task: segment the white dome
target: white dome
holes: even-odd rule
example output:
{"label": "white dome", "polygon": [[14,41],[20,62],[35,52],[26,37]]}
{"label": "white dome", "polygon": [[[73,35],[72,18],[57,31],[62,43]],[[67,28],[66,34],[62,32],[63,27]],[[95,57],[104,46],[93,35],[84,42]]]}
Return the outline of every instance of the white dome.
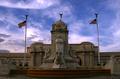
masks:
{"label": "white dome", "polygon": [[53,30],[59,30],[59,29],[63,30],[67,30],[67,26],[63,21],[59,20],[60,21],[56,21],[53,25]]}

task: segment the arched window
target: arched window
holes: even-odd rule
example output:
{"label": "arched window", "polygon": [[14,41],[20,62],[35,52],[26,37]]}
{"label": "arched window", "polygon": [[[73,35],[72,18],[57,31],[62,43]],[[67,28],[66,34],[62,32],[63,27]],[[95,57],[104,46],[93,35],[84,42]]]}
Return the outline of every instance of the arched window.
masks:
{"label": "arched window", "polygon": [[81,67],[82,63],[82,62],[80,58],[79,57],[79,62],[78,62]]}
{"label": "arched window", "polygon": [[14,61],[11,63],[14,65],[16,65],[16,62]]}
{"label": "arched window", "polygon": [[19,66],[22,66],[22,62],[19,62]]}
{"label": "arched window", "polygon": [[82,61],[80,57],[78,56],[77,57],[78,63],[81,67],[82,64]]}
{"label": "arched window", "polygon": [[26,68],[28,66],[28,62],[26,62],[25,64]]}

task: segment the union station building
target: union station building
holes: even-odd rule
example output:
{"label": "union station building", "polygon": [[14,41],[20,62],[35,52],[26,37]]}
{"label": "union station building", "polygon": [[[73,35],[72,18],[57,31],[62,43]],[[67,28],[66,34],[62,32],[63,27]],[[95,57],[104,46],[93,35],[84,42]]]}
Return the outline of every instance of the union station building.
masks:
{"label": "union station building", "polygon": [[84,67],[89,68],[93,68],[99,65],[103,67],[104,68],[110,68],[113,74],[114,73],[120,74],[120,52],[99,52],[100,54],[100,64],[98,64],[98,46],[95,46],[93,43],[89,42],[84,42],[76,44],[69,44],[68,42],[68,38],[69,30],[67,27],[66,23],[65,23],[61,20],[59,20],[52,24],[51,32],[50,30],[51,36],[51,44],[45,44],[41,42],[36,42],[30,45],[30,47],[27,47],[27,53],[0,53],[0,65],[1,67],[3,63],[4,64],[8,63],[8,62],[16,67],[20,67],[35,68],[47,69],[60,68],[75,69]]}

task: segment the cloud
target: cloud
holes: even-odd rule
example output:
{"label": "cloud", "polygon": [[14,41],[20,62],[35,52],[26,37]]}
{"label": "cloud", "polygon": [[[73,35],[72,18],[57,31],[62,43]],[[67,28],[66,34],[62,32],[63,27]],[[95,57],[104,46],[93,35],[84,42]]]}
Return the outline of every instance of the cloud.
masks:
{"label": "cloud", "polygon": [[[17,28],[17,25],[19,21],[20,23],[20,19],[16,18],[18,17],[16,16],[12,13],[8,12],[10,13],[6,13],[2,14],[0,12],[0,18],[1,16],[0,21],[1,22],[3,23],[0,23],[0,28],[4,29],[9,30],[12,28],[14,28],[12,27]],[[0,32],[1,32],[1,31],[0,30]],[[14,27],[14,26],[15,26],[15,27]]]}
{"label": "cloud", "polygon": [[90,41],[88,42],[93,42],[93,37],[87,36],[83,36],[79,34],[77,34],[73,33],[69,35],[69,43],[75,44],[73,43],[78,44],[82,43],[80,42]]}
{"label": "cloud", "polygon": [[46,16],[55,20],[55,21],[58,20],[59,20],[59,12],[61,12],[62,10],[63,14],[63,21],[66,21],[64,22],[68,24],[69,36],[69,40],[68,38],[70,44],[71,43],[79,43],[85,41],[91,41],[91,42],[95,39],[93,37],[89,36],[84,36],[79,34],[81,31],[83,26],[84,28],[85,26],[85,25],[82,20],[78,19],[75,18],[77,18],[73,13],[73,6],[72,5],[68,3],[69,4],[65,4],[63,3],[62,7],[61,5],[57,5],[57,6],[52,8],[51,10],[51,8],[49,9],[44,10],[42,14],[44,16]]}
{"label": "cloud", "polygon": [[50,43],[50,31],[45,29],[38,29],[34,27],[30,27],[29,29],[28,27],[28,32],[27,36],[29,40],[33,41],[33,42],[42,40],[44,43]]}
{"label": "cloud", "polygon": [[57,5],[57,6],[52,8],[51,10],[51,8],[49,9],[44,10],[42,14],[44,16],[46,16],[55,20],[55,21],[58,20],[59,20],[59,12],[61,12],[62,10],[63,14],[63,19],[62,19],[66,24],[67,22],[69,33],[69,40],[68,38],[70,44],[71,43],[80,43],[84,41],[88,41],[93,42],[94,40],[95,39],[91,36],[84,36],[80,34],[80,33],[82,29],[82,27],[85,27],[85,25],[82,20],[78,19],[77,18],[73,13],[73,6],[70,4],[69,3],[65,4],[63,3],[62,7],[61,5]]}
{"label": "cloud", "polygon": [[[3,43],[1,43],[1,45],[0,45],[0,49],[5,49],[11,51],[11,52],[23,52],[23,49],[24,49],[24,41],[23,40],[19,39],[20,37],[19,38],[16,38],[16,37],[10,37],[5,39],[5,41]],[[17,35],[17,37],[20,36],[20,34],[16,34]],[[19,48],[19,50],[16,51],[16,48]],[[22,37],[21,37],[22,38]]]}
{"label": "cloud", "polygon": [[111,10],[115,13],[115,15],[114,19],[109,27],[111,27],[107,30],[110,32],[110,36],[107,36],[107,38],[109,38],[113,41],[111,43],[105,46],[101,46],[101,51],[120,51],[120,47],[119,49],[120,45],[120,41],[119,43],[120,37],[120,28],[119,30],[120,26],[120,5],[119,7],[120,0],[112,1],[114,0],[109,0],[105,3],[107,4],[106,7]]}
{"label": "cloud", "polygon": [[[33,17],[28,19],[31,19],[32,24],[31,26],[28,22],[28,26],[29,26],[27,31],[28,31],[27,39],[28,45],[36,41],[41,41],[41,40],[45,43],[49,43],[51,42],[50,33],[50,29],[48,29],[50,25],[48,25],[48,23],[50,24],[50,21],[47,21],[48,19],[51,20],[51,19],[55,21],[58,20],[59,20],[59,12],[63,11],[63,16],[62,20],[66,23],[67,23],[69,31],[69,43],[80,43],[84,41],[89,41],[95,44],[96,46],[96,37],[93,35],[86,35],[88,36],[82,35],[84,30],[83,28],[87,26],[86,25],[84,21],[79,18],[77,17],[79,17],[74,11],[76,10],[73,5],[68,2],[61,3],[60,0],[22,0],[18,1],[8,0],[0,0],[0,6],[2,7],[6,7],[6,9],[10,9],[10,10],[4,14],[0,14],[0,36],[2,37],[1,39],[5,38],[5,41],[1,43],[4,45],[0,46],[0,47],[4,49],[8,49],[12,52],[24,52],[24,28],[18,29],[17,27],[17,23],[19,23],[21,21],[19,16],[15,16],[14,14],[17,14],[18,10],[21,9],[30,9],[30,18],[31,16]],[[101,39],[99,40],[103,39],[105,41],[110,42],[107,44],[101,44],[101,50],[104,51],[119,51],[120,44],[119,42],[120,36],[120,32],[119,28],[120,24],[119,25],[120,19],[120,11],[119,0],[115,0],[117,1],[115,2],[112,0],[107,0],[107,2],[105,4],[107,7],[115,12],[115,16],[116,15],[113,21],[107,30],[109,33],[108,35],[104,35],[100,36]],[[88,9],[91,9],[88,11],[92,11],[89,13],[94,13],[95,9],[89,7]],[[87,31],[93,31],[93,28],[92,30],[88,28]],[[42,21],[38,22],[38,17],[40,17],[39,19]],[[39,10],[31,10],[33,9],[41,9]],[[10,35],[8,39],[7,37],[6,39],[7,35]],[[36,16],[33,15],[37,15],[37,19]],[[5,35],[4,35],[2,34],[6,34],[6,37]],[[101,42],[99,43],[103,43],[105,42]],[[89,19],[89,18],[90,17],[86,18]],[[22,16],[22,11],[21,14]],[[42,18],[43,20],[40,19]],[[11,9],[9,8],[13,8]],[[40,11],[40,15],[39,13]],[[105,32],[106,30],[105,31],[102,32]],[[15,12],[17,13],[14,13]],[[37,14],[34,14],[35,13]],[[47,20],[46,19],[47,17]],[[46,22],[43,22],[44,21]],[[45,26],[47,27],[44,27]]]}
{"label": "cloud", "polygon": [[4,39],[0,38],[0,43],[4,41]]}
{"label": "cloud", "polygon": [[120,0],[115,0],[117,1],[111,0],[107,0],[107,2],[105,4],[107,3],[106,7],[113,10],[117,10],[120,9],[120,4],[119,6]]}
{"label": "cloud", "polygon": [[73,33],[78,33],[83,29],[81,28],[86,26],[85,25],[82,20],[74,20],[73,22],[72,20],[72,24],[71,22],[68,27],[69,27],[69,31]]}
{"label": "cloud", "polygon": [[[46,17],[51,18],[55,20],[59,20],[60,19],[59,14],[61,11],[63,14],[63,18],[65,21],[70,19],[70,18],[72,14],[72,6],[69,4],[65,4],[63,3],[61,7],[61,4],[59,5],[54,6],[56,7],[50,8],[43,10],[42,15],[43,16],[48,16]],[[67,20],[66,18],[67,16]],[[68,16],[69,16],[69,17],[68,18]]]}
{"label": "cloud", "polygon": [[10,41],[6,41],[2,46],[1,48],[0,46],[1,49],[5,49],[10,51],[12,53],[16,52],[14,53],[20,53],[24,52],[24,42],[20,40],[8,40]]}
{"label": "cloud", "polygon": [[100,50],[106,52],[119,52],[120,50],[119,45],[120,47],[120,43],[116,43],[118,42],[111,44],[110,44],[106,46],[100,46]]}
{"label": "cloud", "polygon": [[4,34],[0,34],[0,37],[6,38],[10,37],[10,35]]}
{"label": "cloud", "polygon": [[0,50],[0,53],[11,53],[7,50]]}
{"label": "cloud", "polygon": [[[1,29],[0,33],[0,37],[5,38],[5,42],[3,42],[2,41],[4,40],[0,39],[1,43],[2,42],[2,45],[0,45],[1,50],[2,49],[6,49],[11,51],[12,52],[24,52],[24,27],[20,29],[17,27],[17,23],[21,22],[20,21],[20,19],[18,19],[18,17],[13,14],[15,13],[11,14],[13,13],[10,13],[6,14],[0,14],[1,17],[2,15],[2,18],[0,18],[0,21],[5,23],[5,25],[3,24],[1,24],[0,29]],[[50,43],[50,32],[43,27],[45,26],[41,23],[35,22],[37,21],[32,21],[33,24],[31,25],[29,22],[28,25],[29,26],[27,30],[28,31],[27,34],[27,42],[28,46],[33,42],[43,40],[44,43]],[[7,38],[8,37],[10,38]]]}
{"label": "cloud", "polygon": [[86,36],[81,34],[83,29],[84,26],[85,28],[85,25],[83,21],[82,20],[74,19],[73,20],[68,27],[69,27],[68,31],[69,29],[69,43],[70,43],[74,44],[72,43],[78,44],[76,43],[80,44],[81,42],[85,42],[86,41],[91,42],[95,44],[96,44],[95,39],[95,37],[93,36]]}
{"label": "cloud", "polygon": [[58,0],[33,0],[29,1],[21,0],[14,2],[11,0],[0,0],[0,6],[12,8],[16,8],[27,9],[44,9],[56,4],[60,3],[59,2]]}

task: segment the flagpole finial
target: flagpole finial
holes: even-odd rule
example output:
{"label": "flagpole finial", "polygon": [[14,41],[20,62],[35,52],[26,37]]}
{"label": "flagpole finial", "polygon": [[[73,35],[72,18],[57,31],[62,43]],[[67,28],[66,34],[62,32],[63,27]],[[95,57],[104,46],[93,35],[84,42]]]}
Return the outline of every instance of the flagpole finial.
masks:
{"label": "flagpole finial", "polygon": [[98,17],[98,13],[95,13],[95,16]]}
{"label": "flagpole finial", "polygon": [[60,17],[60,21],[62,19],[63,13],[64,12],[61,12],[59,13]]}
{"label": "flagpole finial", "polygon": [[28,15],[24,15],[26,16],[26,21],[27,19]]}
{"label": "flagpole finial", "polygon": [[28,15],[24,15],[27,17],[28,17]]}

